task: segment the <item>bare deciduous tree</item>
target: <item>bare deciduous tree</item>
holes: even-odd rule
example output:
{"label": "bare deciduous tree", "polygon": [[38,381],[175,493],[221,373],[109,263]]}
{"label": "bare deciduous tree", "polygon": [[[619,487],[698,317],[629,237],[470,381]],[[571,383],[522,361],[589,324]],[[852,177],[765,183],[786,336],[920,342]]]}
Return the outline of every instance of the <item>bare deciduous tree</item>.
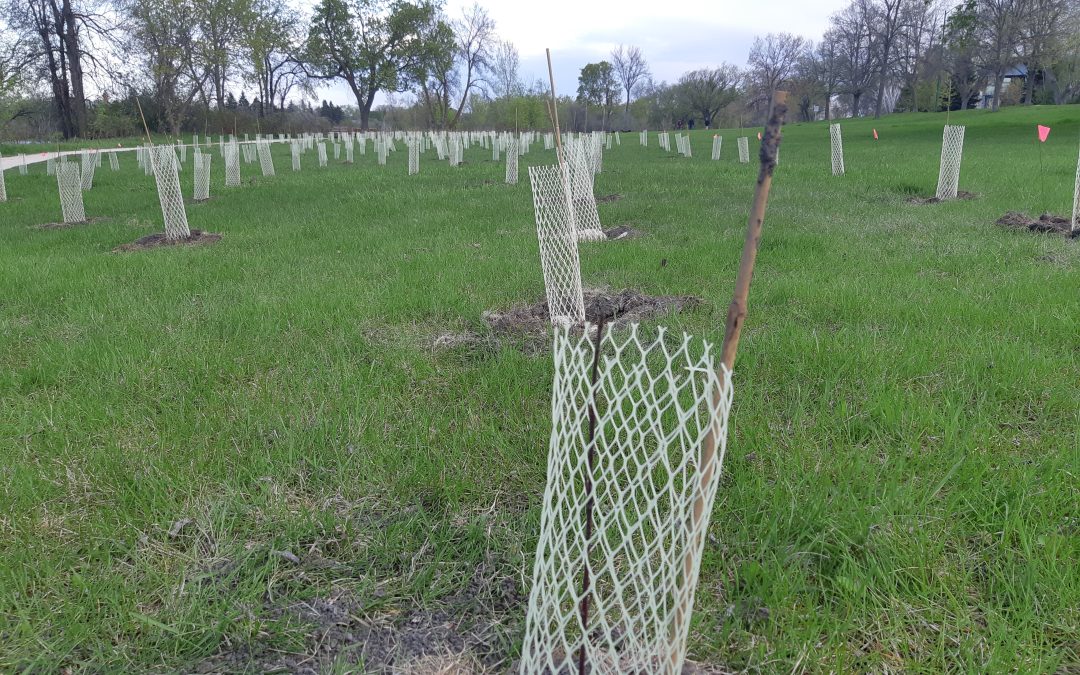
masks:
{"label": "bare deciduous tree", "polygon": [[495,44],[492,65],[492,73],[491,77],[495,95],[499,98],[509,98],[521,92],[523,88],[519,73],[520,59],[518,51],[512,42],[502,41]]}
{"label": "bare deciduous tree", "polygon": [[649,69],[646,61],[640,49],[635,46],[625,47],[621,44],[611,52],[611,62],[617,77],[625,93],[625,110],[628,114],[633,94],[638,87],[650,77]]}
{"label": "bare deciduous tree", "polygon": [[777,90],[781,88],[794,74],[798,63],[805,49],[805,41],[802,37],[787,33],[770,33],[764,38],[756,37],[749,54],[747,76],[755,90],[757,102],[770,102]]}

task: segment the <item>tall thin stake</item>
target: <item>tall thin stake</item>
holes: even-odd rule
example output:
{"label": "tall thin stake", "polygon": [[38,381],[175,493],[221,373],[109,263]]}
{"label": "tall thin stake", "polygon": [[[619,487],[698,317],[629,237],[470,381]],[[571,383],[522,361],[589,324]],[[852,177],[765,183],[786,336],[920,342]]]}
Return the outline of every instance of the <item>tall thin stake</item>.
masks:
{"label": "tall thin stake", "polygon": [[585,473],[586,515],[585,541],[586,545],[582,578],[582,598],[580,604],[580,614],[582,625],[582,644],[579,650],[579,675],[585,675],[586,655],[586,645],[588,641],[588,626],[590,605],[589,598],[591,583],[590,569],[591,545],[593,526],[594,499],[592,477],[595,466],[597,410],[597,391],[598,371],[604,326],[603,319],[598,323],[591,371],[592,393],[588,411],[589,415],[587,469]]}
{"label": "tall thin stake", "polygon": [[551,95],[551,115],[553,123],[556,141],[558,158],[560,163],[563,161],[563,151],[557,111],[557,101],[550,49],[547,47],[546,52]]}
{"label": "tall thin stake", "polygon": [[[728,310],[724,338],[721,350],[721,363],[727,368],[717,373],[721,388],[730,386],[726,373],[732,372],[741,331],[747,312],[747,300],[759,243],[781,135],[781,130],[787,111],[787,91],[776,91],[772,100],[771,111],[760,148],[760,168],[751,208],[732,300]],[[705,497],[708,487],[715,478],[713,469],[718,439],[711,428],[704,438],[700,465],[702,469],[698,494],[694,501],[692,523],[696,526],[704,516]],[[684,558],[684,574],[687,578],[692,574],[694,559],[692,552],[701,548],[692,544]],[[673,629],[677,631],[682,624],[689,620],[690,608],[685,604],[678,609]],[[721,392],[718,388],[712,395],[712,408],[719,412],[722,399]],[[699,537],[704,536],[704,528],[696,528]]]}

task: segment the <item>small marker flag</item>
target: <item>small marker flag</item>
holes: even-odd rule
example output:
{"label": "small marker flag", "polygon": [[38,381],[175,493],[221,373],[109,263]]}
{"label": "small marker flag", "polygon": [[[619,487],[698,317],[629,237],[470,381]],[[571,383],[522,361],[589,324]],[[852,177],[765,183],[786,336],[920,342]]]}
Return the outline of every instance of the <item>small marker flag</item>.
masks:
{"label": "small marker flag", "polygon": [[1051,130],[1049,127],[1042,125],[1037,126],[1039,141],[1045,143],[1048,137]]}
{"label": "small marker flag", "polygon": [[876,140],[880,139],[879,138],[876,128],[874,129],[873,130],[873,138]]}
{"label": "small marker flag", "polygon": [[757,135],[757,137],[759,141],[762,140],[762,136],[761,132],[758,132]]}

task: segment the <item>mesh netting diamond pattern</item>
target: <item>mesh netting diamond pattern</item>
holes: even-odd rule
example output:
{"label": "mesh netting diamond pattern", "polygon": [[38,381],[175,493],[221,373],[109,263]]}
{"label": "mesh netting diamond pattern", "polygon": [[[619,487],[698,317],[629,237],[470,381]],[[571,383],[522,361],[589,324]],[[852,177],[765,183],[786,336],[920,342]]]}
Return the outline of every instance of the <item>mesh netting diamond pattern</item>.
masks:
{"label": "mesh netting diamond pattern", "polygon": [[713,137],[712,151],[711,154],[711,159],[715,161],[720,159],[723,137],[719,135]]}
{"label": "mesh netting diamond pattern", "polygon": [[262,174],[265,178],[275,176],[275,169],[272,158],[270,144],[266,141],[256,141],[256,148]]}
{"label": "mesh netting diamond pattern", "polygon": [[236,142],[230,142],[223,147],[223,156],[225,164],[225,187],[239,187],[241,183],[240,174],[240,152]]}
{"label": "mesh netting diamond pattern", "polygon": [[[662,328],[650,339],[635,325],[629,331],[609,332],[601,339],[596,380],[591,377],[596,347],[588,330],[582,336],[557,327],[554,348],[555,374],[547,478],[521,664],[521,673],[576,673],[581,649],[589,673],[680,673],[685,659],[686,641],[703,546],[723,460],[732,391],[722,384],[710,347],[684,335],[681,341],[667,339]],[[717,451],[703,459],[702,447],[711,435]],[[595,418],[595,432],[590,442],[590,417]]]}
{"label": "mesh netting diamond pattern", "polygon": [[584,323],[585,318],[576,227],[568,191],[569,179],[568,172],[564,165],[530,166],[528,170],[533,199],[543,275],[550,316],[553,323],[578,326]]}
{"label": "mesh netting diamond pattern", "polygon": [[739,158],[739,163],[749,163],[749,144],[748,137],[740,137],[737,139]]}
{"label": "mesh netting diamond pattern", "polygon": [[517,184],[518,180],[518,162],[519,158],[518,143],[516,140],[511,140],[506,143],[505,158],[505,184]]}
{"label": "mesh netting diamond pattern", "polygon": [[163,215],[166,240],[174,240],[190,237],[183,196],[176,167],[177,160],[171,146],[159,146],[150,147],[150,154],[160,203]]}
{"label": "mesh netting diamond pattern", "polygon": [[81,223],[86,221],[84,207],[80,166],[76,163],[61,160],[56,167],[56,175],[64,223],[70,224]]}
{"label": "mesh netting diamond pattern", "polygon": [[606,238],[601,227],[594,192],[593,174],[587,144],[581,141],[568,143],[565,154],[569,170],[574,220],[578,227],[578,238],[583,241],[598,241]]}
{"label": "mesh netting diamond pattern", "polygon": [[91,153],[87,151],[83,151],[80,158],[81,164],[81,188],[85,191],[91,190],[93,186],[93,182],[97,164],[97,157],[96,153]]}
{"label": "mesh netting diamond pattern", "polygon": [[326,168],[328,160],[327,156],[326,147],[324,143],[320,142],[317,146],[317,150],[318,162],[319,167]]}
{"label": "mesh netting diamond pattern", "polygon": [[956,199],[957,195],[965,132],[965,127],[957,125],[946,125],[944,130],[938,182],[936,196],[940,200]]}
{"label": "mesh netting diamond pattern", "polygon": [[829,128],[831,145],[831,157],[832,175],[837,176],[844,175],[845,172],[841,128],[839,124],[831,124]]}
{"label": "mesh netting diamond pattern", "polygon": [[212,156],[208,153],[202,153],[196,150],[194,157],[194,199],[197,201],[204,201],[209,199],[209,191],[211,171],[211,164]]}
{"label": "mesh netting diamond pattern", "polygon": [[416,139],[408,143],[408,175],[415,175],[419,173],[419,168],[420,140]]}
{"label": "mesh netting diamond pattern", "polygon": [[109,155],[110,167],[113,172],[119,170],[118,156],[116,152],[110,152]]}

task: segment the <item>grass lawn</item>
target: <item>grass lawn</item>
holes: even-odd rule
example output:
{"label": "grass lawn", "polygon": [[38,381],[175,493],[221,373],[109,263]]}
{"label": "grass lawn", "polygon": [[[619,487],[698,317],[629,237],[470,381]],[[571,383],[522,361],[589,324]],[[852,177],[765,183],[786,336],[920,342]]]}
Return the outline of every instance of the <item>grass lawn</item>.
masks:
{"label": "grass lawn", "polygon": [[[104,163],[85,198],[87,215],[109,220],[67,230],[31,227],[61,219],[56,185],[43,164],[6,174],[9,199],[0,214],[0,671],[195,671],[421,668],[420,658],[467,650],[464,660],[505,672],[519,652],[545,478],[553,363],[511,342],[484,348],[435,348],[437,335],[485,329],[482,312],[540,299],[543,291],[526,165],[554,162],[538,143],[522,161],[519,185],[503,185],[503,165],[475,146],[457,169],[424,154],[419,176],[406,176],[407,153],[402,143],[381,168],[373,153],[319,170],[313,150],[293,174],[286,145],[275,146],[276,178],[263,179],[255,164],[243,164],[244,187],[227,190],[216,144],[210,202],[187,206],[190,226],[225,235],[215,245],[112,254],[112,248],[162,228],[154,184],[125,153],[118,173]],[[690,657],[723,671],[1071,672],[1080,666],[1080,241],[994,226],[1006,210],[1069,214],[1080,133],[1080,106],[951,114],[967,131],[960,187],[978,198],[928,206],[906,201],[935,191],[944,114],[843,122],[847,176],[831,177],[826,124],[791,124],[786,129],[737,365],[728,452],[706,549],[690,641]],[[692,131],[693,159],[677,158],[628,134],[605,157],[595,194],[624,197],[598,206],[604,226],[628,224],[649,236],[580,246],[585,285],[700,296],[704,305],[656,322],[720,342],[757,167],[737,163],[736,130],[724,130],[722,160],[709,161],[712,131]],[[1036,143],[1036,122],[1054,128],[1046,145]],[[180,179],[191,196],[191,154]]]}

